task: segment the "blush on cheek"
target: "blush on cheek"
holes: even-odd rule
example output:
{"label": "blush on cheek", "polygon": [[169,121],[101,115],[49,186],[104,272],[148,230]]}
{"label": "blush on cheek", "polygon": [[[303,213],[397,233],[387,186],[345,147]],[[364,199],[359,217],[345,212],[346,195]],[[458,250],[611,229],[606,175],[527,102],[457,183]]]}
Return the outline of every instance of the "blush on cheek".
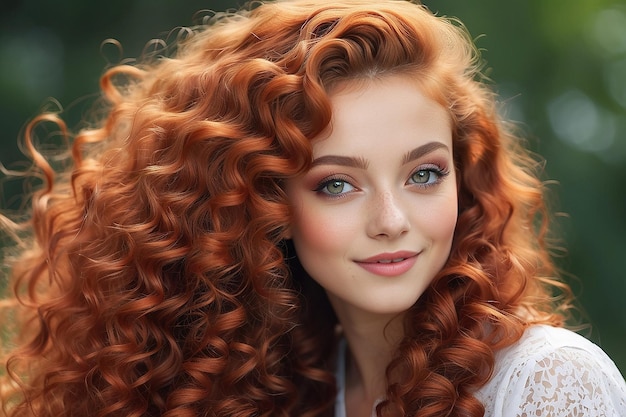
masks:
{"label": "blush on cheek", "polygon": [[320,210],[312,210],[307,211],[305,210],[298,221],[299,234],[302,240],[306,241],[307,246],[316,248],[319,250],[330,249],[337,246],[347,231],[347,222],[343,221],[336,221],[338,216],[334,216],[329,214],[325,214]]}
{"label": "blush on cheek", "polygon": [[456,202],[449,206],[448,210],[443,210],[442,213],[445,217],[442,221],[444,225],[445,224],[449,226],[447,232],[451,234],[455,230],[458,219],[458,212]]}
{"label": "blush on cheek", "polygon": [[453,233],[458,220],[458,212],[456,200],[449,199],[442,203],[422,215],[423,224],[429,228],[431,232],[438,236],[444,237]]}

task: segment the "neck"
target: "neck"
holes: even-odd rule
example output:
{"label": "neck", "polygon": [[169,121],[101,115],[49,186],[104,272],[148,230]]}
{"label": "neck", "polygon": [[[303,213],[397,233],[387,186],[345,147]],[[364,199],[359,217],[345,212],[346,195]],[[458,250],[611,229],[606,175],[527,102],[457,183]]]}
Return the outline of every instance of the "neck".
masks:
{"label": "neck", "polygon": [[347,357],[346,378],[346,393],[356,401],[361,401],[371,404],[385,396],[386,390],[386,370],[392,358],[393,354],[404,334],[402,316],[356,315],[337,310],[337,315],[343,329],[351,354]]}

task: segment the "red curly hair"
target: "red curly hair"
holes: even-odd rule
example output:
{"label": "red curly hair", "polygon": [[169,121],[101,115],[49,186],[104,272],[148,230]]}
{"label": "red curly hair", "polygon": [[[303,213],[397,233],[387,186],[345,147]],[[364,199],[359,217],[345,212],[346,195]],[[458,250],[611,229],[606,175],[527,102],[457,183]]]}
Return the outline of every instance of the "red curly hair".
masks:
{"label": "red curly hair", "polygon": [[[458,173],[459,217],[449,262],[406,316],[406,335],[389,366],[387,400],[376,407],[379,417],[398,411],[405,416],[481,416],[485,410],[472,393],[488,381],[494,365],[494,351],[517,340],[526,326],[535,323],[564,324],[570,290],[558,280],[546,243],[548,218],[536,164],[498,115],[494,96],[480,80],[478,56],[468,35],[459,23],[432,15],[425,7],[397,0],[298,0],[264,4],[233,14],[217,16],[201,27],[191,29],[167,57],[147,58],[134,65],[121,64],[106,71],[101,82],[106,108],[101,121],[72,135],[57,114],[42,114],[27,126],[24,137],[45,186],[33,196],[29,221],[12,223],[3,216],[4,231],[21,240],[11,266],[12,296],[5,300],[3,326],[14,324],[13,349],[6,349],[7,371],[3,378],[3,414],[10,416],[308,416],[331,414],[335,391],[331,357],[335,342],[336,318],[322,290],[311,280],[290,253],[285,237],[291,214],[283,188],[284,181],[307,171],[311,158],[311,140],[331,121],[330,90],[344,81],[403,73],[420,81],[423,91],[449,109],[453,124],[454,161]],[[58,174],[35,145],[35,131],[42,122],[54,122],[71,142],[70,168]]]}

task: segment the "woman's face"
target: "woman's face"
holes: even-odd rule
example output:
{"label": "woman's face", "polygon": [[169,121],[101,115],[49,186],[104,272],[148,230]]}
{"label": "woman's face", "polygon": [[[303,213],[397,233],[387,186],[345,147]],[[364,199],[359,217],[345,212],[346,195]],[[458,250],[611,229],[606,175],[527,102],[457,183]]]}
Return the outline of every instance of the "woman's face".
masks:
{"label": "woman's face", "polygon": [[457,194],[453,156],[451,123],[448,113],[442,106],[426,97],[413,80],[404,76],[389,76],[378,80],[345,85],[331,96],[333,119],[329,129],[313,140],[313,165],[307,173],[287,183],[286,191],[294,212],[294,219],[290,231],[298,258],[305,269],[326,291],[338,315],[348,314],[356,318],[364,314],[396,315],[413,305],[443,266],[449,255],[457,218]]}

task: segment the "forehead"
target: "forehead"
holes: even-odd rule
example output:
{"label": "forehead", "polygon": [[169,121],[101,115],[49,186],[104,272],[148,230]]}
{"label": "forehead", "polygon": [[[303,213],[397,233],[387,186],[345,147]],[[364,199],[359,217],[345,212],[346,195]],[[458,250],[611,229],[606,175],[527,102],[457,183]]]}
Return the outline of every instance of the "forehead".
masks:
{"label": "forehead", "polygon": [[348,150],[368,145],[373,141],[379,141],[401,147],[405,143],[410,144],[420,139],[427,140],[441,140],[451,147],[451,138],[452,120],[447,109],[424,93],[419,83],[410,77],[394,75],[379,78],[363,80],[351,80],[337,86],[329,95],[333,112],[331,122],[327,128],[313,140],[314,153],[319,153],[330,147],[342,147]]}

